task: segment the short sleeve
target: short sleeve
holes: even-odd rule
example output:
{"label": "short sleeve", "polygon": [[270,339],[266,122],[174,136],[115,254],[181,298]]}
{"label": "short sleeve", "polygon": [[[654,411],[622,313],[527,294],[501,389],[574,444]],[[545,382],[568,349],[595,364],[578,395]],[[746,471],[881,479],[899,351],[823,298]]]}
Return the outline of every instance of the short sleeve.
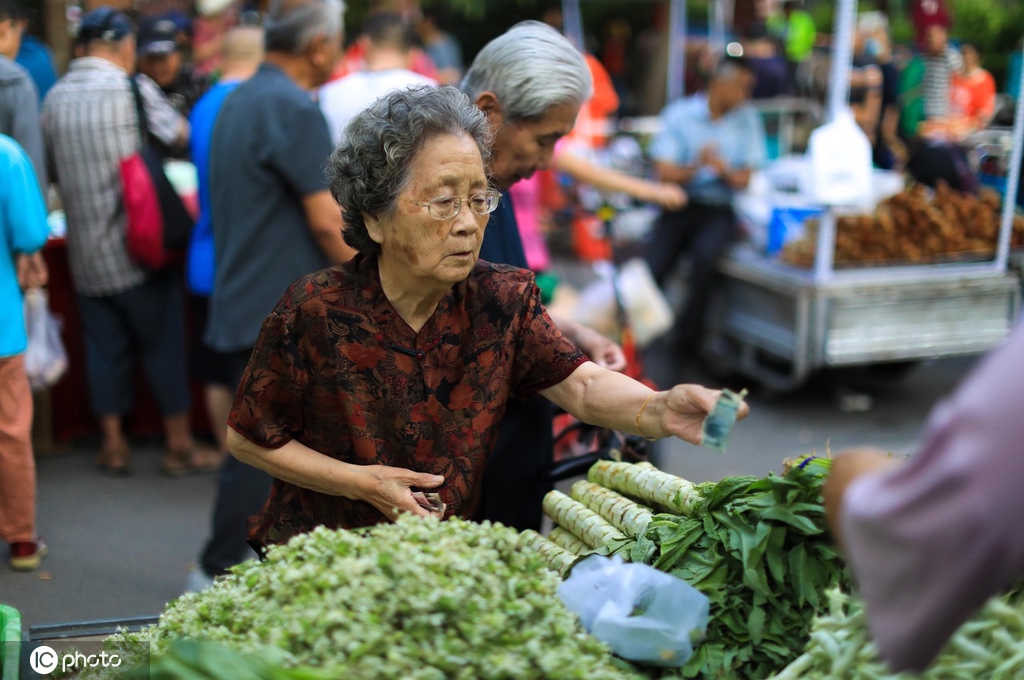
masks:
{"label": "short sleeve", "polygon": [[303,395],[309,380],[307,364],[297,344],[298,334],[294,326],[294,314],[275,311],[265,320],[247,367],[239,384],[228,421],[228,425],[255,445],[265,448],[280,448],[303,429]]}
{"label": "short sleeve", "polygon": [[274,127],[276,139],[268,140],[269,162],[300,197],[305,197],[328,189],[324,166],[333,148],[330,133],[324,117],[318,105],[310,100],[307,105],[289,107],[278,105],[270,115],[278,117]]}
{"label": "short sleeve", "polygon": [[747,122],[745,126],[747,137],[744,147],[744,154],[743,167],[756,170],[762,168],[767,161],[766,136],[763,121],[760,114],[751,107],[747,112]]}
{"label": "short sleeve", "polygon": [[145,110],[149,132],[166,145],[170,146],[178,141],[184,120],[180,113],[176,110],[153,80],[139,73],[136,77]]}
{"label": "short sleeve", "polygon": [[521,318],[515,343],[516,353],[511,382],[513,395],[524,400],[540,391],[563,381],[577,368],[589,359],[556,327],[541,302],[539,290],[532,277],[524,295],[524,311]]}
{"label": "short sleeve", "polygon": [[0,191],[0,225],[7,233],[3,235],[10,249],[16,253],[34,253],[45,245],[48,233],[45,209],[35,174],[27,155],[12,141],[0,147],[0,176],[4,177]]}
{"label": "short sleeve", "polygon": [[652,160],[678,164],[686,163],[686,150],[682,140],[677,133],[678,103],[665,108],[660,116],[660,123],[659,130],[651,141],[648,152]]}

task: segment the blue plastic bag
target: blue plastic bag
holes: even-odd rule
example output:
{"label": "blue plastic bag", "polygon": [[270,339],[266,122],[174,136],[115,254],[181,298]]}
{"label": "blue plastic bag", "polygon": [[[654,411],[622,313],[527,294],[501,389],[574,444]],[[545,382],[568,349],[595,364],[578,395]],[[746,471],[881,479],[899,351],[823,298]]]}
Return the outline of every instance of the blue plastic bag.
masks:
{"label": "blue plastic bag", "polygon": [[622,658],[650,665],[665,667],[680,667],[691,657],[696,643],[703,639],[709,616],[709,599],[684,581],[644,564],[627,564],[618,556],[608,557],[593,555],[574,565],[569,577],[558,587],[558,594],[565,606],[578,615],[584,628]]}

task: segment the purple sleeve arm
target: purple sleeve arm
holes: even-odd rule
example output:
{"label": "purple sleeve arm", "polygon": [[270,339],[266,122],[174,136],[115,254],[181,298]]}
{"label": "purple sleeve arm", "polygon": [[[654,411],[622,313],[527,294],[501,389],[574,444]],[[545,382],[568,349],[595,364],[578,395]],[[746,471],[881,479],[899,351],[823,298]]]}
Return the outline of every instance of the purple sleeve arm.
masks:
{"label": "purple sleeve arm", "polygon": [[904,467],[856,480],[845,493],[841,520],[849,564],[867,607],[869,627],[882,656],[896,670],[924,670],[959,626],[989,599],[1024,573],[1024,535],[1019,528],[1024,514],[1024,414],[1020,406],[1020,391],[1024,381],[1024,329],[1018,328],[1004,346],[988,355],[949,400],[932,412],[920,449]]}

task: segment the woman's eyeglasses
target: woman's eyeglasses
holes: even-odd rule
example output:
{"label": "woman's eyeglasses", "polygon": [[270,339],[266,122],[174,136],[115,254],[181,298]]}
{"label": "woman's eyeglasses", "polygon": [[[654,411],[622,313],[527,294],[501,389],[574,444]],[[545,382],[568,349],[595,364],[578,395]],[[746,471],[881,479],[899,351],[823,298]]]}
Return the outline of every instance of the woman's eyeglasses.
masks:
{"label": "woman's eyeglasses", "polygon": [[[413,201],[409,199],[399,198],[400,200],[428,208],[429,215],[434,219],[441,220],[453,218],[459,214],[463,203],[467,199],[463,197],[449,196],[441,196],[426,202]],[[498,191],[491,190],[474,194],[468,197],[469,210],[477,215],[486,215],[491,213],[497,208],[501,195]]]}

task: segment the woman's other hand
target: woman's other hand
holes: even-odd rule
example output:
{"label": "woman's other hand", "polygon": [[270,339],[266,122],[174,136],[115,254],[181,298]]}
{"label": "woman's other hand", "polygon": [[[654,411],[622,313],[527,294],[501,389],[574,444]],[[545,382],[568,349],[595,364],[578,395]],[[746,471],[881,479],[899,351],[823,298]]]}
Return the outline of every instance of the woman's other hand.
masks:
{"label": "woman's other hand", "polygon": [[578,325],[570,337],[577,345],[594,363],[603,368],[614,371],[620,372],[626,368],[627,364],[626,358],[621,346],[598,332],[586,326]]}
{"label": "woman's other hand", "polygon": [[415,496],[413,489],[434,489],[444,483],[444,476],[416,472],[402,468],[380,465],[360,466],[364,476],[359,485],[358,500],[362,500],[374,506],[392,521],[402,512],[408,512],[421,517],[429,517],[433,514],[421,505]]}

